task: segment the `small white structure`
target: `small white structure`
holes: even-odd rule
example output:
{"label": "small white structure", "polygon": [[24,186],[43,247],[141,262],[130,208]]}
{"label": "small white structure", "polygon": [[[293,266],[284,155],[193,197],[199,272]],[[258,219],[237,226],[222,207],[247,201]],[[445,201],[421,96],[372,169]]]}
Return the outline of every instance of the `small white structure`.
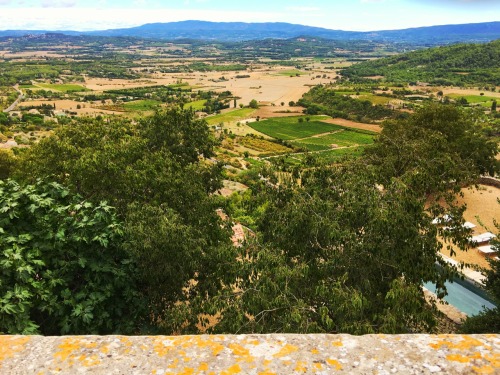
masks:
{"label": "small white structure", "polygon": [[497,236],[490,232],[486,232],[475,236],[470,237],[470,242],[478,243],[482,243],[487,242],[496,237]]}
{"label": "small white structure", "polygon": [[484,254],[490,254],[495,253],[498,251],[494,249],[493,248],[491,245],[485,245],[487,246],[482,246],[478,247],[478,250]]}

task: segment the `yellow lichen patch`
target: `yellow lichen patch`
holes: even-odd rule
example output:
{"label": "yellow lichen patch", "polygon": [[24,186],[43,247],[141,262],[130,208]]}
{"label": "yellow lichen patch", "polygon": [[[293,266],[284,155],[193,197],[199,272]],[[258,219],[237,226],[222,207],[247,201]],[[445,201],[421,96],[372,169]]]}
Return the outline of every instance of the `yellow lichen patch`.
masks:
{"label": "yellow lichen patch", "polygon": [[178,357],[177,359],[176,357],[173,361],[173,363],[168,366],[168,368],[173,369],[177,368],[179,361]]}
{"label": "yellow lichen patch", "polygon": [[446,356],[446,360],[453,361],[462,363],[466,363],[470,362],[471,359],[468,357],[458,354],[450,354]]}
{"label": "yellow lichen patch", "polygon": [[297,372],[307,372],[307,363],[304,361],[298,361],[295,367],[294,371]]}
{"label": "yellow lichen patch", "polygon": [[298,351],[298,349],[296,346],[288,344],[286,344],[278,353],[274,354],[274,357],[278,357],[277,358],[286,356],[294,352]]}
{"label": "yellow lichen patch", "polygon": [[315,370],[321,370],[323,369],[323,365],[321,363],[317,362],[315,362],[314,365],[313,364]]}
{"label": "yellow lichen patch", "polygon": [[200,372],[204,371],[208,371],[209,367],[207,363],[201,363],[198,368],[199,373]]}
{"label": "yellow lichen patch", "polygon": [[180,375],[193,375],[194,373],[194,369],[192,368],[186,368],[181,371],[177,373]]}
{"label": "yellow lichen patch", "polygon": [[311,353],[315,355],[318,354],[319,354],[319,351],[317,349],[313,349],[312,348]]}
{"label": "yellow lichen patch", "polygon": [[265,360],[264,359],[263,364],[265,367],[269,366],[272,362],[271,360]]}
{"label": "yellow lichen patch", "polygon": [[90,350],[91,351],[97,348],[97,342],[89,342],[85,339],[71,338],[65,338],[62,342],[58,347],[59,351],[54,354],[54,357],[62,362],[67,362],[70,366],[78,362],[78,364],[87,367],[97,366],[101,362],[97,354],[88,355],[84,353]]}
{"label": "yellow lichen patch", "polygon": [[250,354],[249,350],[238,344],[230,344],[229,347],[232,351],[234,355],[239,356],[243,356],[245,357],[250,355]]}
{"label": "yellow lichen patch", "polygon": [[257,373],[260,375],[276,375],[276,373],[275,372],[271,372],[267,370],[266,370],[262,372]]}
{"label": "yellow lichen patch", "polygon": [[500,353],[495,353],[491,355],[485,355],[484,358],[485,359],[490,362],[491,365],[495,368],[500,368]]}
{"label": "yellow lichen patch", "polygon": [[161,357],[166,356],[168,353],[176,348],[175,341],[173,338],[168,338],[162,337],[164,338],[154,338],[152,339],[153,343],[153,349],[156,354]]}
{"label": "yellow lichen patch", "polygon": [[332,346],[338,347],[342,347],[343,345],[344,344],[340,341],[334,341],[333,343],[332,341]]}
{"label": "yellow lichen patch", "polygon": [[120,336],[120,340],[121,344],[125,346],[127,348],[123,350],[123,354],[129,354],[131,350],[132,344],[131,340],[128,338],[124,336]]}
{"label": "yellow lichen patch", "polygon": [[238,374],[242,371],[240,366],[236,364],[221,372],[221,375],[227,375]]}
{"label": "yellow lichen patch", "polygon": [[473,369],[474,372],[478,374],[487,374],[485,375],[493,374],[495,373],[495,369],[491,366],[486,366],[478,367],[474,366]]}
{"label": "yellow lichen patch", "polygon": [[26,344],[30,341],[30,337],[19,337],[1,336],[0,334],[0,363],[6,359],[12,357],[16,354],[24,350]]}
{"label": "yellow lichen patch", "polygon": [[336,360],[332,359],[327,359],[326,361],[330,366],[335,367],[336,370],[340,370],[342,369],[342,365]]}
{"label": "yellow lichen patch", "polygon": [[464,336],[466,335],[460,336],[462,340],[458,342],[454,342],[449,339],[454,336],[446,335],[439,335],[439,337],[443,339],[429,345],[433,348],[438,349],[442,347],[442,346],[446,346],[451,349],[455,349],[464,351],[465,350],[469,350],[475,347],[483,347],[484,343],[476,339],[469,336]]}

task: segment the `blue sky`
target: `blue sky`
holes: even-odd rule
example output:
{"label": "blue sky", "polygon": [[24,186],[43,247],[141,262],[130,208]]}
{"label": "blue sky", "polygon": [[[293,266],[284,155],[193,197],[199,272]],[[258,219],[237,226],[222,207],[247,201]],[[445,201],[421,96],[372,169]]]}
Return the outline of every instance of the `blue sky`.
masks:
{"label": "blue sky", "polygon": [[305,1],[291,0],[167,0],[9,0],[0,0],[0,29],[23,29],[70,30],[98,30],[142,25],[146,23],[190,20],[261,22],[289,22],[335,29],[365,31],[395,29],[435,25],[500,21],[500,0],[309,0]]}

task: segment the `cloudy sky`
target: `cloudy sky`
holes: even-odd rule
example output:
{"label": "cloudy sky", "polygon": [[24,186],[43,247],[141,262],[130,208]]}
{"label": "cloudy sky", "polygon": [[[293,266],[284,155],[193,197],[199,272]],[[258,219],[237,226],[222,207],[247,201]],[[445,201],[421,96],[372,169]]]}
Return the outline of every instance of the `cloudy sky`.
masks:
{"label": "cloudy sky", "polygon": [[306,0],[152,0],[0,0],[0,30],[14,29],[37,30],[99,30],[142,25],[146,23],[191,20],[261,22],[287,22],[336,29],[363,31],[397,29],[422,26],[500,21],[500,0]]}

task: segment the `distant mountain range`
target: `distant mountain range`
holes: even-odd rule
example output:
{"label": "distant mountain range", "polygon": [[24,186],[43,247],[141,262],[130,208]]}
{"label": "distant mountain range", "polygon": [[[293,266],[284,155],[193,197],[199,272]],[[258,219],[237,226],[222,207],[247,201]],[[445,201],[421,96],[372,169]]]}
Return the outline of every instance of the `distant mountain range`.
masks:
{"label": "distant mountain range", "polygon": [[[390,42],[403,42],[419,44],[443,44],[461,42],[486,42],[500,38],[500,22],[494,22],[424,27],[395,30],[388,30],[365,32],[361,32],[337,30],[286,23],[254,23],[232,22],[184,21],[178,22],[144,24],[137,27],[85,32],[66,30],[56,31],[69,35],[122,36],[171,40],[178,39],[191,39],[229,41],[236,41],[272,38],[284,39],[302,36],[317,37],[340,40],[364,40]],[[22,36],[28,34],[43,34],[51,31],[41,30],[6,30],[0,32],[0,36]]]}

